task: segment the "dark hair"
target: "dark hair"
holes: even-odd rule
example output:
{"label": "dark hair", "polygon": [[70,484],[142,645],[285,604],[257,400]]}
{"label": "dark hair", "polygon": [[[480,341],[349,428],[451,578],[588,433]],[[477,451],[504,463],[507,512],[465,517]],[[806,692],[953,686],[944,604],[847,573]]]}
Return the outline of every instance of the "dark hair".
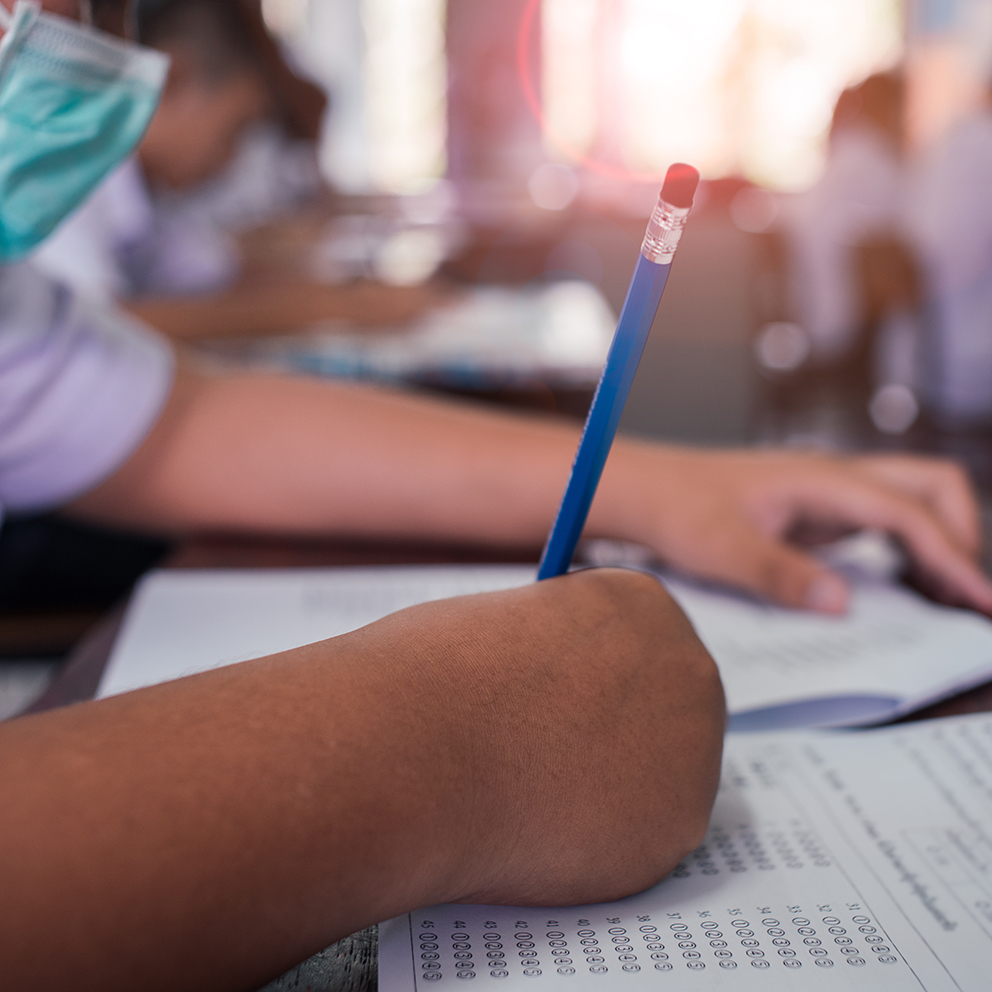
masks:
{"label": "dark hair", "polygon": [[905,101],[905,85],[903,77],[897,72],[872,74],[859,84],[843,91],[836,104],[831,129],[831,135],[847,126],[860,122],[871,124],[877,128],[898,146],[903,142],[903,113]]}
{"label": "dark hair", "polygon": [[239,72],[256,72],[265,80],[277,112],[288,132],[295,137],[316,140],[327,101],[325,94],[315,85],[299,77],[286,63],[278,45],[269,34],[263,19],[260,0],[105,0],[109,4],[135,4],[138,40],[153,47],[179,44],[187,48],[209,81],[222,81]]}
{"label": "dark hair", "polygon": [[136,19],[135,0],[80,0],[80,14],[83,19],[88,20],[95,26],[108,32],[128,37],[134,37],[136,33],[135,17]]}
{"label": "dark hair", "polygon": [[159,48],[180,46],[191,55],[204,78],[212,83],[221,82],[241,73],[262,73],[253,37],[237,4],[229,0],[140,0],[137,7],[138,38],[143,44]]}

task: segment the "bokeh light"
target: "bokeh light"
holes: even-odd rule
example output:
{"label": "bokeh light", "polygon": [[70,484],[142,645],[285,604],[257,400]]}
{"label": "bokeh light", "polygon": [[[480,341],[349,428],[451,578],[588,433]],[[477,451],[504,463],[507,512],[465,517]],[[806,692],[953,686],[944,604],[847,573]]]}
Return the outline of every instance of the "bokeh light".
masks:
{"label": "bokeh light", "polygon": [[365,75],[367,120],[372,180],[381,189],[403,193],[416,193],[430,187],[444,173],[446,132],[445,1],[441,0],[362,0],[362,17],[367,41]]}
{"label": "bokeh light", "polygon": [[263,0],[263,15],[268,26],[290,50],[292,61],[330,90],[331,106],[322,140],[321,161],[326,175],[339,189],[351,193],[383,192],[417,194],[433,188],[446,170],[447,106],[447,71],[445,33],[447,0]]}
{"label": "bokeh light", "polygon": [[280,36],[286,36],[291,35],[302,28],[305,22],[307,11],[307,0],[262,0],[262,12],[265,23],[269,30]]}
{"label": "bokeh light", "polygon": [[674,160],[694,161],[708,178],[737,173],[774,188],[798,188],[813,182],[820,171],[833,104],[841,90],[872,72],[891,67],[903,52],[900,0],[602,0],[543,0],[544,114],[552,156],[579,161],[585,156],[636,172],[659,172]]}

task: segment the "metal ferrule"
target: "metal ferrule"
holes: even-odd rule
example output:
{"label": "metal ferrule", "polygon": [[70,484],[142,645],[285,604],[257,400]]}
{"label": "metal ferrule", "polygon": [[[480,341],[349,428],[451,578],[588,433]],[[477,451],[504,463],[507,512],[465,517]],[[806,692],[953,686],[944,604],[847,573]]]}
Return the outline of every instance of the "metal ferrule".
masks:
{"label": "metal ferrule", "polygon": [[659,199],[649,222],[641,249],[641,256],[656,264],[669,264],[673,259],[691,208],[677,208]]}

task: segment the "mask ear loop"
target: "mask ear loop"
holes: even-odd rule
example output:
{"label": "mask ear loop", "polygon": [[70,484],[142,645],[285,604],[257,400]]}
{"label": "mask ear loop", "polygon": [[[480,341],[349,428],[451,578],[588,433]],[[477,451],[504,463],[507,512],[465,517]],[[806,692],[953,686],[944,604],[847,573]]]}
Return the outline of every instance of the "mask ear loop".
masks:
{"label": "mask ear loop", "polygon": [[12,24],[13,16],[2,1],[0,0],[0,30],[6,32]]}

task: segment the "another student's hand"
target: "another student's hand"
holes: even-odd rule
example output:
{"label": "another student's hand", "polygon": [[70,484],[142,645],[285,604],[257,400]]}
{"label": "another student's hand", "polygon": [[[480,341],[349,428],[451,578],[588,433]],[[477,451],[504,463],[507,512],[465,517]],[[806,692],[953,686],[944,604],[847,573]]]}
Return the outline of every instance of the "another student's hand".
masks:
{"label": "another student's hand", "polygon": [[364,281],[340,286],[328,286],[313,284],[305,292],[312,294],[311,306],[314,320],[327,319],[328,315],[351,321],[357,324],[377,327],[404,324],[430,311],[449,306],[459,298],[458,291],[435,281],[417,285],[401,286]]}
{"label": "another student's hand", "polygon": [[302,281],[244,282],[222,293],[179,297],[145,297],[129,301],[128,308],[134,315],[168,336],[180,340],[218,339],[227,337],[244,338],[302,332],[312,325],[335,320],[375,329],[406,324],[428,311],[449,305],[457,299],[457,293],[436,282],[415,286],[394,286],[362,281],[341,286]]}
{"label": "another student's hand", "polygon": [[[117,526],[385,536],[435,540],[539,545],[547,533],[576,447],[577,431],[563,424],[498,414],[475,407],[345,383],[276,375],[244,374],[203,375],[184,368],[158,424],[126,464],[67,508],[70,513]],[[906,456],[847,457],[779,451],[718,452],[623,441],[616,443],[589,518],[588,535],[643,542],[669,562],[699,576],[725,581],[791,606],[838,614],[846,608],[846,588],[839,577],[785,541],[810,528],[833,535],[868,527],[889,531],[905,545],[922,577],[938,596],[992,613],[992,586],[975,563],[980,533],[976,503],[963,472],[949,462]]]}
{"label": "another student's hand", "polygon": [[[729,583],[787,605],[829,613],[843,613],[847,606],[847,588],[842,578],[789,542],[831,539],[865,527],[888,531],[906,547],[921,582],[940,599],[992,613],[992,584],[976,564],[981,538],[977,504],[965,472],[949,461],[903,455],[849,457],[784,451],[712,452],[624,443],[603,479],[604,499],[595,522],[598,533],[620,530],[650,547],[670,563],[696,575]],[[634,513],[636,525],[624,515]]]}

